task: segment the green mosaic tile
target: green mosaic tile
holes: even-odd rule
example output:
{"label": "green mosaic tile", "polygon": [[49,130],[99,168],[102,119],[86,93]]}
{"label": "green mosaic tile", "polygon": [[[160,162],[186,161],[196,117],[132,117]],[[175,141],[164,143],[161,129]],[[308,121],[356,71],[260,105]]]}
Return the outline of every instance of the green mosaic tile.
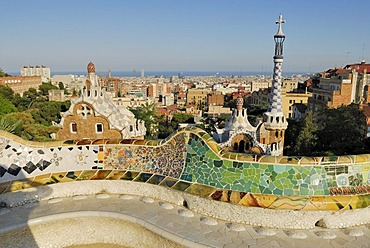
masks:
{"label": "green mosaic tile", "polygon": [[162,183],[162,180],[166,177],[162,175],[154,175],[146,182],[148,183],[158,185],[161,181]]}
{"label": "green mosaic tile", "polygon": [[174,189],[180,191],[185,191],[191,184],[187,182],[182,181],[178,181],[173,187],[172,185],[172,189]]}
{"label": "green mosaic tile", "polygon": [[147,182],[152,176],[154,174],[148,173],[140,173],[133,181],[143,182]]}
{"label": "green mosaic tile", "polygon": [[139,173],[140,172],[134,171],[126,171],[126,172],[121,178],[121,180],[128,180],[132,181]]}

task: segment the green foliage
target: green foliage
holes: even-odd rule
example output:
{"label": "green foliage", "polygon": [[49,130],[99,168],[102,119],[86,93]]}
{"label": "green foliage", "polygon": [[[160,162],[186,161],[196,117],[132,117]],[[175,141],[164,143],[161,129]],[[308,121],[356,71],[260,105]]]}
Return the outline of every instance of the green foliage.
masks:
{"label": "green foliage", "polygon": [[44,102],[37,102],[33,104],[32,108],[31,113],[36,123],[42,124],[43,125],[48,126],[52,125],[52,122],[59,122],[61,118],[61,114],[59,113],[66,111],[69,107],[69,101],[67,102],[63,102],[48,101]]}
{"label": "green foliage", "polygon": [[35,121],[32,116],[29,112],[12,112],[14,113],[5,114],[3,118],[5,119],[11,124],[15,126],[13,132],[16,135],[21,136],[23,131],[24,131],[23,126],[26,125],[35,123]]}
{"label": "green foliage", "polygon": [[370,141],[366,137],[367,127],[366,122],[366,118],[362,111],[354,104],[349,106],[342,106],[336,109],[325,109],[313,116],[310,111],[304,121],[299,122],[289,121],[288,129],[285,134],[285,147],[284,151],[286,155],[321,156],[340,155],[369,153]]}
{"label": "green foliage", "polygon": [[9,87],[4,85],[0,85],[0,93],[2,96],[10,101],[12,101],[14,96],[14,91]]}
{"label": "green foliage", "polygon": [[50,83],[41,83],[43,84],[39,86],[39,89],[42,95],[44,96],[48,96],[48,91],[54,89],[58,89],[58,87],[53,85]]}
{"label": "green foliage", "polygon": [[52,133],[56,133],[59,129],[59,127],[53,126],[45,126],[41,124],[27,124],[29,125],[24,125],[24,130],[22,134],[22,138],[29,140],[36,141],[47,141],[51,140],[50,136]]}
{"label": "green foliage", "polygon": [[12,123],[4,117],[3,116],[0,120],[0,130],[6,131],[11,133],[15,133],[14,132],[18,124],[16,123]]}
{"label": "green foliage", "polygon": [[158,128],[160,120],[161,122],[161,117],[158,115],[157,110],[155,103],[151,103],[151,104],[146,103],[139,106],[141,107],[135,108],[129,108],[129,109],[135,116],[135,118],[146,121],[145,122],[146,132],[145,138],[150,139],[155,139],[158,137],[159,127]]}
{"label": "green foliage", "polygon": [[306,117],[303,122],[303,126],[299,133],[299,134],[296,140],[296,143],[294,147],[295,154],[298,155],[308,156],[311,155],[315,148],[317,143],[318,138],[316,132],[317,134],[317,127],[314,122],[313,119],[313,112],[309,110]]}
{"label": "green foliage", "polygon": [[295,155],[295,151],[296,143],[297,138],[301,130],[303,125],[303,121],[297,121],[289,119],[287,119],[288,123],[288,127],[286,131],[285,130],[284,145],[284,154],[287,155],[292,156],[290,155]]}
{"label": "green foliage", "polygon": [[0,116],[2,116],[8,113],[15,112],[17,111],[17,109],[12,102],[5,97],[1,94],[0,95]]}
{"label": "green foliage", "polygon": [[64,82],[60,82],[58,83],[58,87],[60,90],[64,90],[65,88],[64,84],[62,83]]}
{"label": "green foliage", "polygon": [[364,140],[367,132],[366,118],[362,111],[358,109],[358,107],[354,105],[347,106],[342,106],[336,109],[325,109],[318,115],[318,124],[319,130],[317,134],[319,139],[319,142],[317,148],[317,152],[331,152],[336,155],[353,154],[365,153],[366,152]]}
{"label": "green foliage", "polygon": [[0,77],[8,77],[12,75],[5,73],[0,67]]}
{"label": "green foliage", "polygon": [[180,123],[194,123],[194,116],[192,114],[180,113],[174,113],[173,115],[172,122],[176,122],[177,124]]}

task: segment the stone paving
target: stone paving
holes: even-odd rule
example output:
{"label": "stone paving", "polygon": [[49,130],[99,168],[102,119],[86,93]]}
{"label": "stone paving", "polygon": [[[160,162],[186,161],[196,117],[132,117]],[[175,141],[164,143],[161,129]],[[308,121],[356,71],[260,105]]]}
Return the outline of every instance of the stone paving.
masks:
{"label": "stone paving", "polygon": [[358,247],[370,248],[370,226],[362,226],[345,229],[330,229],[318,228],[311,230],[292,230],[272,229],[250,226],[213,219],[194,213],[183,207],[145,197],[126,195],[97,194],[88,196],[83,195],[63,198],[56,198],[9,209],[3,208],[0,212],[0,241],[3,234],[27,223],[40,222],[44,218],[59,216],[58,218],[67,218],[74,214],[80,216],[98,215],[108,217],[119,216],[137,223],[155,233],[187,247],[221,247],[225,248],[234,247]]}

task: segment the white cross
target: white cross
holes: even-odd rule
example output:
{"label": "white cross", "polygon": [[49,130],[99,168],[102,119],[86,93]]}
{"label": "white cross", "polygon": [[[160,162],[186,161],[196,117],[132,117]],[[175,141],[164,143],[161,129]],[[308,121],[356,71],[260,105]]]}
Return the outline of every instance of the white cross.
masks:
{"label": "white cross", "polygon": [[282,28],[282,24],[286,22],[287,21],[283,20],[283,18],[281,14],[279,16],[279,20],[276,21],[276,24],[279,24],[279,28],[277,34],[279,35],[283,35]]}

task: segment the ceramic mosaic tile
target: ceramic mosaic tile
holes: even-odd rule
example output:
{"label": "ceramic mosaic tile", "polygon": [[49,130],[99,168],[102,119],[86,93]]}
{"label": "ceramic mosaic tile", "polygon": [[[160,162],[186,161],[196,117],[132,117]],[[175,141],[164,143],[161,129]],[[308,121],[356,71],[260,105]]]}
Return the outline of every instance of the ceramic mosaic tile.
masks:
{"label": "ceramic mosaic tile", "polygon": [[279,157],[265,156],[261,157],[225,152],[218,145],[207,133],[200,129],[183,129],[162,141],[128,140],[119,141],[99,140],[91,140],[43,143],[27,142],[11,135],[0,136],[0,193],[51,184],[84,180],[127,180],[156,185],[211,199],[239,205],[276,209],[307,210],[330,210],[364,208],[370,205],[370,155],[315,158]]}

